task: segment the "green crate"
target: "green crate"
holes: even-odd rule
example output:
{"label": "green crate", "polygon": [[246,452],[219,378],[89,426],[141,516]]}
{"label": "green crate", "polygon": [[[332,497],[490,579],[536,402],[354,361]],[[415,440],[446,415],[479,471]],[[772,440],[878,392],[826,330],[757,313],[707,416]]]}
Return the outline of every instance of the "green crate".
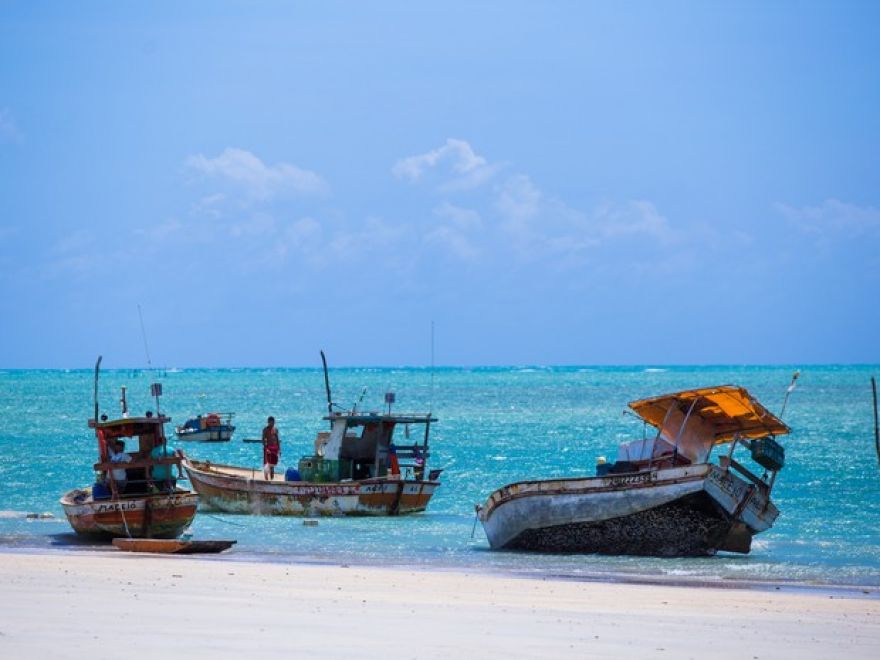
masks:
{"label": "green crate", "polygon": [[784,447],[773,438],[768,437],[756,439],[751,442],[751,453],[753,460],[768,470],[777,471],[781,469],[784,465]]}
{"label": "green crate", "polygon": [[347,478],[351,478],[351,460],[333,460],[313,456],[300,458],[298,468],[302,481],[316,483],[321,483],[336,482]]}

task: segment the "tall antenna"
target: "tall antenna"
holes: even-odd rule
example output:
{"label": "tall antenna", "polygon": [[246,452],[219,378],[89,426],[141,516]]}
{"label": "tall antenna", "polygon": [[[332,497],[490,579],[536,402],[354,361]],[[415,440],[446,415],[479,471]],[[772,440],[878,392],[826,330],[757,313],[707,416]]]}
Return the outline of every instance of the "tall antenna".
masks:
{"label": "tall antenna", "polygon": [[100,370],[100,366],[102,361],[102,356],[99,355],[95,364],[94,383],[94,418],[97,429],[99,411],[98,396],[98,383]]}
{"label": "tall antenna", "polygon": [[137,306],[141,329],[145,352],[149,369],[152,371],[152,367],[145,329],[142,314],[141,307],[139,303]]}
{"label": "tall antenna", "polygon": [[878,410],[877,387],[875,378],[872,375],[871,379],[873,398],[874,424],[875,444],[878,457],[878,462],[880,462],[880,420],[878,420]]}
{"label": "tall antenna", "polygon": [[[329,378],[326,358],[323,349],[320,353],[322,361],[328,409],[328,416],[332,417],[333,412],[333,408]],[[329,421],[332,430],[333,423],[332,420]]]}
{"label": "tall antenna", "polygon": [[800,374],[800,370],[796,370],[793,375],[790,384],[787,389],[781,410],[778,416],[781,419],[784,414],[789,398],[791,394],[794,390],[796,386],[796,382]]}
{"label": "tall antenna", "polygon": [[433,411],[434,381],[435,352],[434,347],[434,321],[431,319],[430,344],[430,359],[431,363],[430,368],[430,399],[429,414]]}

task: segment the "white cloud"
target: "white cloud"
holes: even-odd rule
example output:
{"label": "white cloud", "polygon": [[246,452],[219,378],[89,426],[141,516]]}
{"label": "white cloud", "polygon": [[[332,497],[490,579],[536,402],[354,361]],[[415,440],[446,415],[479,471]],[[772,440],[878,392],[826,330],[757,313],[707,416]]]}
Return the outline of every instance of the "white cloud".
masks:
{"label": "white cloud", "polygon": [[589,246],[581,235],[584,216],[559,201],[547,198],[527,175],[518,174],[508,178],[495,189],[494,209],[498,215],[501,230],[505,233],[521,260],[532,261],[554,254],[575,252]]}
{"label": "white cloud", "polygon": [[527,175],[516,175],[507,179],[497,190],[496,208],[508,223],[516,227],[522,227],[542,211],[543,195]]}
{"label": "white cloud", "polygon": [[23,135],[17,125],[8,108],[2,108],[0,111],[0,143],[9,142],[19,142],[23,139]]}
{"label": "white cloud", "polygon": [[322,227],[316,220],[310,217],[303,217],[289,224],[280,226],[273,222],[263,238],[259,243],[264,254],[261,260],[264,264],[272,265],[277,267],[295,259],[313,266],[319,265],[323,257],[320,247],[322,236]]}
{"label": "white cloud", "polygon": [[495,189],[494,207],[500,221],[500,228],[507,234],[520,257],[527,261],[552,257],[576,257],[601,245],[613,242],[650,239],[664,243],[675,241],[675,235],[668,221],[652,203],[642,200],[602,204],[587,211],[576,210],[561,201],[545,195],[528,176],[520,174],[510,177]]}
{"label": "white cloud", "polygon": [[267,213],[256,212],[250,215],[245,219],[229,226],[229,233],[233,238],[252,237],[260,238],[274,235],[277,231],[276,226],[276,222],[273,216]]}
{"label": "white cloud", "polygon": [[[269,167],[251,153],[227,148],[218,158],[192,157],[186,162],[194,172],[243,186],[251,201],[232,190],[203,195],[192,207],[191,227],[182,228],[176,223],[154,230],[153,238],[174,238],[175,242],[197,242],[208,236],[232,241],[242,254],[242,261],[254,267],[296,265],[319,269],[343,264],[353,268],[366,260],[383,265],[383,271],[407,273],[418,263],[419,245],[436,253],[443,252],[464,263],[508,264],[542,262],[557,268],[576,267],[602,257],[600,246],[613,243],[639,245],[673,241],[675,237],[668,221],[651,202],[640,200],[604,204],[582,212],[543,192],[527,174],[511,174],[471,195],[466,207],[446,199],[433,205],[430,224],[404,222],[375,215],[356,220],[331,211],[326,218],[301,217],[291,223],[277,205],[264,203],[285,188],[317,191],[320,186],[303,185],[302,171],[285,164]],[[432,182],[434,190],[449,191],[491,180],[500,167],[491,164],[465,141],[451,139],[438,149],[398,161],[392,170],[399,179],[414,182]]]}
{"label": "white cloud", "polygon": [[188,157],[185,164],[191,170],[206,177],[222,180],[242,188],[249,197],[265,201],[282,194],[309,195],[326,193],[328,187],[325,181],[317,174],[283,162],[270,167],[251,152],[236,148],[226,148],[217,158],[209,158],[201,154]]}
{"label": "white cloud", "polygon": [[779,203],[775,205],[775,209],[804,232],[825,236],[832,235],[843,235],[853,238],[880,230],[880,209],[869,206],[862,207],[844,202],[837,199],[828,199],[818,206],[796,208],[788,205]]}
{"label": "white cloud", "polygon": [[642,200],[632,200],[622,204],[605,204],[596,209],[593,214],[596,221],[598,232],[604,238],[615,238],[640,235],[652,237],[661,241],[666,241],[672,239],[672,232],[667,219],[660,214],[653,203]]}
{"label": "white cloud", "polygon": [[204,215],[213,218],[220,218],[223,214],[222,208],[228,197],[222,193],[216,193],[202,197],[198,202],[193,204],[192,209],[193,214]]}
{"label": "white cloud", "polygon": [[[475,209],[456,206],[448,200],[434,207],[433,214],[442,221],[423,235],[425,241],[441,245],[454,255],[466,261],[511,249],[518,260],[527,262],[551,258],[564,258],[573,263],[598,246],[614,242],[631,242],[648,239],[666,244],[677,239],[668,221],[650,201],[640,200],[604,204],[585,211],[572,208],[562,201],[546,195],[525,173],[509,175],[490,188],[484,188],[479,206],[485,207],[483,215]],[[431,182],[436,190],[443,192],[478,188],[495,178],[503,165],[490,163],[475,151],[467,141],[449,138],[445,144],[429,152],[401,159],[391,169],[397,178],[413,183]]]}
{"label": "white cloud", "polygon": [[460,207],[444,202],[433,210],[434,215],[441,219],[441,224],[430,231],[425,237],[425,242],[438,244],[456,257],[464,261],[472,261],[477,259],[482,251],[476,244],[477,234],[483,227],[482,219],[479,213],[473,210]]}
{"label": "white cloud", "polygon": [[371,262],[378,262],[380,254],[387,258],[384,264],[388,266],[389,260],[396,259],[401,241],[406,232],[406,228],[401,225],[391,224],[378,217],[367,217],[362,229],[353,229],[349,231],[340,231],[332,239],[329,244],[329,249],[338,257],[344,259],[367,260]]}
{"label": "white cloud", "polygon": [[450,137],[443,146],[423,154],[402,158],[393,165],[392,172],[395,177],[414,183],[419,182],[429,170],[438,170],[442,181],[438,186],[440,190],[448,191],[473,189],[485,184],[503,167],[503,163],[489,164],[485,158],[477,154],[468,142]]}
{"label": "white cloud", "polygon": [[279,245],[283,246],[284,255],[292,251],[297,251],[311,257],[316,257],[315,251],[319,248],[322,235],[321,225],[314,219],[310,217],[304,217],[294,222],[284,229],[279,240]]}
{"label": "white cloud", "polygon": [[482,219],[479,213],[475,210],[459,207],[448,202],[444,202],[433,209],[433,213],[438,217],[448,221],[454,226],[463,230],[479,229],[482,225]]}
{"label": "white cloud", "polygon": [[433,230],[426,235],[425,240],[428,243],[435,243],[440,245],[456,257],[464,261],[472,261],[477,259],[481,255],[481,250],[470,240],[463,234],[448,226],[442,226]]}

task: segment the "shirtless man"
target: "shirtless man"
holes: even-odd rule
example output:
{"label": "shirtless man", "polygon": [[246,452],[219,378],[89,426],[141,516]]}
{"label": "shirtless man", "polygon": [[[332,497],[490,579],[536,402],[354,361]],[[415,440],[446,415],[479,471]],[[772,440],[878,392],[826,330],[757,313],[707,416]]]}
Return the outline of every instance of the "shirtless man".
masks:
{"label": "shirtless man", "polygon": [[274,417],[268,416],[267,425],[263,430],[262,437],[264,460],[264,475],[267,480],[274,480],[274,469],[278,462],[280,454],[280,438],[275,423]]}

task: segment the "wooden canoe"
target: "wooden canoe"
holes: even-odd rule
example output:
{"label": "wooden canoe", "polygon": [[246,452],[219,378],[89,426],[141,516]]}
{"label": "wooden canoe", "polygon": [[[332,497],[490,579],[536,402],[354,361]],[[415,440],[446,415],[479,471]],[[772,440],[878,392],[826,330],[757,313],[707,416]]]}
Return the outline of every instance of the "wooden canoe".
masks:
{"label": "wooden canoe", "polygon": [[237,542],[233,540],[196,540],[160,539],[114,538],[112,542],[114,546],[123,551],[152,553],[171,554],[218,553],[229,548]]}

